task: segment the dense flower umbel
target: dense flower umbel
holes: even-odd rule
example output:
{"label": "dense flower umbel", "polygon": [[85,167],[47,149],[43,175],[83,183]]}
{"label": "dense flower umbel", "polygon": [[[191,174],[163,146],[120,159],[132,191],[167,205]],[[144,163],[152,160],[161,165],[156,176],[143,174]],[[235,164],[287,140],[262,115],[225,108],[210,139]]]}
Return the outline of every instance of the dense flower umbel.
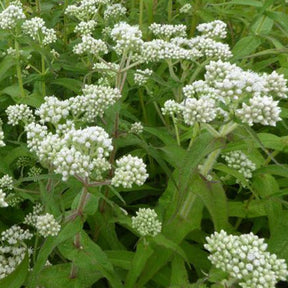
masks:
{"label": "dense flower umbel", "polygon": [[13,126],[18,125],[21,121],[27,124],[34,121],[35,117],[34,118],[33,112],[29,107],[28,105],[24,104],[16,104],[18,105],[13,105],[9,106],[6,110],[6,113],[8,117],[8,124],[12,125]]}
{"label": "dense flower umbel", "polygon": [[162,224],[157,218],[158,218],[158,216],[156,212],[152,209],[148,208],[141,208],[136,212],[136,216],[132,216],[132,227],[137,230],[138,233],[142,236],[152,236],[154,237],[161,232]]}
{"label": "dense flower umbel", "polygon": [[3,176],[0,179],[0,188],[8,190],[12,190],[13,188],[13,178],[7,174]]}
{"label": "dense flower umbel", "polygon": [[91,35],[93,31],[97,24],[98,23],[94,20],[90,20],[88,21],[82,21],[75,27],[74,32],[79,33],[82,35]]}
{"label": "dense flower umbel", "polygon": [[285,281],[288,275],[287,266],[284,259],[277,259],[277,256],[266,251],[268,245],[264,243],[264,239],[262,239],[252,233],[248,234],[243,234],[239,236],[229,235],[221,229],[220,233],[216,232],[209,237],[205,237],[207,242],[204,246],[211,254],[208,258],[216,267],[228,273],[233,278],[238,281],[240,286],[244,288],[268,288],[275,287],[276,283],[281,280]]}
{"label": "dense flower umbel", "polygon": [[256,165],[250,160],[248,158],[243,152],[239,151],[233,151],[227,153],[222,156],[225,160],[227,162],[227,166],[228,166],[236,170],[240,173],[247,179],[252,178],[252,172],[256,169]]}
{"label": "dense flower umbel", "polygon": [[20,227],[21,226],[14,225],[13,226],[6,230],[1,233],[1,241],[6,241],[8,244],[13,245],[17,244],[17,243],[22,241],[31,239],[33,236],[34,235],[30,233],[29,230],[25,230]]}
{"label": "dense flower umbel", "polygon": [[182,24],[177,25],[161,24],[154,23],[149,26],[150,31],[157,37],[162,38],[169,39],[173,37],[186,37],[186,29],[187,29],[186,25],[182,25]]}
{"label": "dense flower umbel", "polygon": [[135,74],[134,75],[134,80],[135,84],[138,84],[136,85],[142,86],[146,84],[149,78],[149,76],[151,76],[153,72],[152,70],[148,69],[143,70],[137,69]]}
{"label": "dense flower umbel", "polygon": [[49,236],[56,236],[60,230],[61,228],[61,227],[52,214],[46,213],[45,215],[41,215],[37,217],[35,226],[41,236],[45,237],[45,238]]}
{"label": "dense flower umbel", "polygon": [[113,4],[108,6],[104,12],[104,19],[107,21],[112,20],[116,20],[126,15],[127,9],[125,7],[120,4]]}
{"label": "dense flower umbel", "polygon": [[111,184],[116,187],[121,186],[125,188],[131,188],[134,183],[138,185],[139,186],[143,185],[149,175],[146,172],[146,166],[143,161],[143,160],[137,157],[129,155],[126,155],[116,161],[116,167],[112,180]]}
{"label": "dense flower umbel", "polygon": [[24,13],[22,7],[22,3],[21,5],[20,1],[13,1],[15,2],[11,2],[9,6],[0,13],[0,29],[11,29],[15,28],[19,20],[25,19],[26,17]]}
{"label": "dense flower umbel", "polygon": [[45,25],[45,23],[43,19],[38,17],[34,17],[34,18],[25,21],[22,26],[23,32],[28,35],[34,40],[38,41],[45,46],[54,42],[57,40],[56,33],[54,29],[48,29]]}
{"label": "dense flower umbel", "polygon": [[83,35],[82,38],[82,42],[74,46],[73,51],[76,54],[80,55],[87,54],[91,54],[95,56],[97,56],[108,53],[108,49],[106,43],[100,39],[96,39],[94,38],[90,35]]}
{"label": "dense flower umbel", "polygon": [[227,24],[219,20],[217,20],[207,23],[200,24],[197,26],[197,30],[202,33],[202,35],[208,38],[226,38],[227,33],[226,28],[227,30]]}

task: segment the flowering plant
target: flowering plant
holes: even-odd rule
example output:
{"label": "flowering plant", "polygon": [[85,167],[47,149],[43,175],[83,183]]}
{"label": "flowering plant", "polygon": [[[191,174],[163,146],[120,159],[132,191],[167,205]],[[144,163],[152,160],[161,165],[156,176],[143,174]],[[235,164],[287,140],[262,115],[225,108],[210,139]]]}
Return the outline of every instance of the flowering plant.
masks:
{"label": "flowering plant", "polygon": [[141,287],[275,287],[279,281],[287,281],[287,244],[287,170],[285,157],[287,152],[287,60],[284,56],[287,25],[284,12],[286,8],[284,1],[193,1],[151,0],[143,1],[83,0],[58,2],[52,1],[16,1],[1,2],[0,17],[0,92],[1,96],[0,147],[0,218],[1,228],[0,265],[0,286],[17,288],[100,287],[126,288]]}

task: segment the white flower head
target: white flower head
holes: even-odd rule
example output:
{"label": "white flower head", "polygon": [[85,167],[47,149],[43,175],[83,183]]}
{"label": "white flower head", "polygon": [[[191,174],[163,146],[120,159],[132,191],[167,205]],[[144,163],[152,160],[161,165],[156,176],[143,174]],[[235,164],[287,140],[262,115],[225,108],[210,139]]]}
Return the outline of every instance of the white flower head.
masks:
{"label": "white flower head", "polygon": [[139,186],[143,185],[146,180],[148,176],[147,172],[146,171],[146,166],[141,158],[139,158],[135,156],[127,155],[128,156],[124,156],[116,161],[116,168],[112,180],[111,184],[116,187],[122,186],[125,188],[132,188],[132,185],[135,184]]}
{"label": "white flower head", "polygon": [[146,236],[150,236],[154,237],[161,232],[162,227],[162,223],[157,219],[158,217],[157,213],[152,209],[148,208],[141,208],[136,212],[136,216],[132,216],[132,227],[137,230],[140,235],[145,237]]}
{"label": "white flower head", "polygon": [[49,236],[57,236],[61,228],[60,224],[57,222],[52,214],[46,213],[45,215],[41,215],[37,217],[36,224],[35,226],[38,231],[40,235],[46,238]]}
{"label": "white flower head", "polygon": [[16,26],[18,22],[26,18],[22,8],[22,3],[21,5],[20,1],[13,1],[15,2],[11,2],[9,6],[0,13],[0,29],[9,30],[14,29]]}

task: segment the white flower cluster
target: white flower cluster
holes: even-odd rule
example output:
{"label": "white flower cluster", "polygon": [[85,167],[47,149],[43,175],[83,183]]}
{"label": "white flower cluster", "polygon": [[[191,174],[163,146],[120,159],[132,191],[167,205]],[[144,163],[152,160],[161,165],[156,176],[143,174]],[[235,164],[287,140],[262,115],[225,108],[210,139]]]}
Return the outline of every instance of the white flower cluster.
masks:
{"label": "white flower cluster", "polygon": [[7,174],[6,174],[0,178],[0,187],[3,189],[12,190],[13,188],[13,178]]}
{"label": "white flower cluster", "polygon": [[11,246],[0,246],[0,279],[2,279],[12,273],[23,260],[26,254],[27,249],[25,247]]}
{"label": "white flower cluster", "polygon": [[136,122],[132,124],[130,128],[129,133],[136,134],[141,134],[143,131],[143,126],[141,122]]}
{"label": "white flower cluster", "polygon": [[27,225],[35,226],[37,222],[37,217],[43,213],[44,209],[44,208],[41,203],[37,203],[37,204],[33,206],[33,211],[26,215],[24,219],[23,223]]}
{"label": "white flower cluster", "polygon": [[114,48],[117,54],[121,54],[126,52],[135,52],[139,51],[142,46],[143,42],[142,37],[142,33],[140,30],[138,26],[132,26],[125,22],[121,22],[116,24],[113,28],[111,32],[111,38],[116,42],[116,46]]}
{"label": "white flower cluster", "polygon": [[1,188],[0,190],[0,207],[8,207],[8,203],[5,201],[6,199],[5,200],[6,194]]}
{"label": "white flower cluster", "polygon": [[90,20],[88,21],[82,21],[79,23],[77,25],[74,30],[75,33],[79,33],[81,35],[91,35],[93,31],[97,24],[98,23],[94,20]]}
{"label": "white flower cluster", "polygon": [[178,114],[182,117],[187,125],[192,125],[196,122],[208,123],[217,118],[226,120],[234,120],[235,116],[244,123],[246,123],[251,126],[256,123],[266,125],[275,126],[277,121],[281,121],[280,114],[281,110],[278,105],[280,101],[274,100],[272,96],[279,98],[285,98],[287,89],[286,81],[283,76],[274,72],[270,74],[260,74],[250,71],[245,71],[233,64],[220,60],[216,61],[211,61],[206,67],[205,80],[199,80],[183,87],[183,92],[185,100],[178,104],[173,100],[166,101],[162,110],[163,115],[168,114],[173,117]]}
{"label": "white flower cluster", "polygon": [[108,6],[104,12],[104,20],[108,21],[111,20],[116,20],[126,15],[127,10],[123,5],[119,4],[113,4]]}
{"label": "white flower cluster", "polygon": [[116,168],[114,173],[114,177],[112,179],[111,184],[116,187],[122,186],[125,188],[131,188],[134,183],[138,185],[139,186],[143,185],[149,175],[146,172],[146,166],[143,161],[143,160],[137,157],[134,157],[130,155],[126,155],[116,161]]}
{"label": "white flower cluster", "polygon": [[26,17],[24,13],[22,7],[22,3],[21,5],[20,1],[14,1],[16,2],[11,2],[9,6],[0,13],[0,29],[11,29],[15,28],[19,20],[25,19]]}
{"label": "white flower cluster", "polygon": [[70,5],[66,8],[65,13],[84,21],[90,20],[96,17],[97,15],[99,6],[108,4],[111,0],[83,0],[78,3],[78,5]]}
{"label": "white flower cluster", "polygon": [[162,223],[157,219],[158,217],[157,213],[152,209],[148,208],[141,208],[136,212],[136,216],[132,216],[132,228],[136,230],[140,235],[144,237],[146,236],[150,236],[154,237],[161,232],[162,227]]}
{"label": "white flower cluster", "polygon": [[100,161],[100,166],[105,168],[108,166],[103,165],[103,159],[109,156],[109,153],[113,150],[112,141],[103,128],[95,126],[77,130],[72,128],[63,135],[47,133],[47,128],[38,124],[33,123],[27,126],[26,125],[27,137],[27,143],[30,150],[35,152],[40,161],[52,164],[56,173],[62,174],[62,180],[65,181],[71,176],[85,177],[89,177],[95,169],[100,169],[98,165]]}
{"label": "white flower cluster", "polygon": [[8,124],[9,124],[13,126],[18,125],[21,121],[25,123],[26,124],[34,121],[35,119],[33,112],[29,107],[28,105],[24,104],[18,104],[14,105],[10,105],[6,110],[6,113],[8,117]]}
{"label": "white flower cluster", "polygon": [[271,254],[267,251],[267,244],[264,243],[264,239],[262,239],[252,233],[248,234],[243,234],[239,236],[229,235],[221,229],[220,233],[216,232],[209,237],[205,237],[207,242],[204,246],[211,254],[208,258],[216,267],[228,273],[232,277],[239,282],[239,286],[246,288],[266,288],[275,287],[276,283],[281,280],[285,281],[288,275],[287,266],[284,259],[278,259],[275,254]]}
{"label": "white flower cluster", "polygon": [[35,111],[35,114],[39,116],[41,120],[40,119],[40,123],[50,122],[54,124],[57,124],[61,119],[65,119],[69,114],[70,104],[68,100],[61,101],[54,96],[47,96],[44,98],[45,102]]}
{"label": "white flower cluster", "polygon": [[55,42],[57,40],[56,33],[54,29],[48,29],[45,25],[45,23],[43,19],[38,17],[34,17],[34,18],[25,21],[22,25],[23,32],[28,35],[34,40],[37,40],[45,46]]}
{"label": "white flower cluster", "polygon": [[90,35],[83,35],[82,38],[82,42],[81,42],[73,47],[73,52],[76,54],[80,55],[87,54],[91,54],[95,56],[97,56],[101,54],[106,54],[108,53],[108,49],[106,43],[100,39],[96,39],[94,38]]}
{"label": "white flower cluster", "polygon": [[98,116],[102,117],[105,110],[109,107],[113,105],[121,96],[119,89],[100,85],[86,85],[83,89],[83,95],[78,96],[69,99],[71,107],[72,107],[71,111],[73,115],[82,115],[84,121],[94,122],[96,117]]}
{"label": "white flower cluster", "polygon": [[259,123],[265,125],[276,126],[276,122],[281,120],[280,115],[281,110],[278,106],[278,101],[274,101],[272,97],[264,96],[257,96],[257,95],[250,99],[249,100],[249,105],[243,102],[242,108],[237,110],[236,111],[236,115],[241,119],[243,123],[247,123],[250,127],[255,123]]}
{"label": "white flower cluster", "polygon": [[202,35],[208,38],[213,38],[211,39],[218,38],[226,38],[227,33],[226,28],[227,30],[227,25],[223,21],[217,20],[210,22],[201,24],[196,27],[198,31],[202,33]]}
{"label": "white flower cluster", "polygon": [[192,47],[200,51],[202,57],[211,58],[221,59],[226,60],[232,57],[232,53],[230,49],[229,45],[219,42],[218,42],[213,39],[204,37],[205,36],[200,36],[190,39],[188,46]]}
{"label": "white flower cluster", "polygon": [[164,103],[164,107],[161,108],[162,114],[164,115],[168,115],[172,117],[180,113],[181,113],[182,109],[182,105],[179,103],[175,102],[175,100],[168,100]]}
{"label": "white flower cluster", "polygon": [[45,215],[41,215],[37,217],[35,226],[39,233],[39,234],[45,238],[46,238],[49,236],[57,236],[61,228],[60,224],[57,222],[52,214],[46,213]]}
{"label": "white flower cluster", "polygon": [[212,99],[203,97],[199,99],[198,100],[194,98],[189,98],[185,100],[181,103],[182,105],[182,113],[184,121],[187,125],[189,125],[194,126],[195,122],[202,123],[208,123],[212,121],[216,118],[217,112],[216,106],[215,105],[215,101]]}
{"label": "white flower cluster", "polygon": [[21,228],[21,227],[17,225],[13,225],[13,226],[6,230],[1,233],[1,241],[6,241],[8,244],[13,245],[14,245],[25,240],[28,240],[32,238],[33,236],[30,232],[29,230],[25,230]]}
{"label": "white flower cluster", "polygon": [[223,155],[222,154],[223,159],[227,162],[227,166],[232,168],[236,170],[240,173],[247,179],[253,178],[252,177],[252,172],[256,169],[256,165],[250,160],[248,158],[245,154],[241,151],[236,150],[236,151],[229,152]]}
{"label": "white flower cluster", "polygon": [[185,49],[180,46],[175,40],[170,42],[160,39],[155,39],[148,42],[144,42],[142,46],[141,59],[146,62],[155,62],[168,59],[182,60],[184,59],[189,60],[193,59],[198,58],[203,54],[197,49],[191,48],[193,49]]}
{"label": "white flower cluster", "polygon": [[143,70],[137,69],[134,75],[134,80],[135,84],[139,85],[137,86],[142,86],[146,84],[149,78],[149,76],[151,76],[153,72],[152,70],[148,69]]}
{"label": "white flower cluster", "polygon": [[166,39],[170,39],[176,37],[186,37],[186,32],[187,26],[182,24],[175,25],[163,24],[152,23],[149,27],[149,30],[157,37]]}

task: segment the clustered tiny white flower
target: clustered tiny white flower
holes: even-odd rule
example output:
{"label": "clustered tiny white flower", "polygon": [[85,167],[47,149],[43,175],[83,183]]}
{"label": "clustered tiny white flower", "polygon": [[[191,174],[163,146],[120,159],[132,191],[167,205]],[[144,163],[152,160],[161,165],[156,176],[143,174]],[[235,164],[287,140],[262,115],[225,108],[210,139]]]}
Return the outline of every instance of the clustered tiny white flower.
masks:
{"label": "clustered tiny white flower", "polygon": [[142,86],[146,84],[149,78],[149,76],[151,76],[153,72],[152,70],[148,69],[143,70],[137,69],[134,75],[134,80],[135,84],[140,85],[138,86]]}
{"label": "clustered tiny white flower", "polygon": [[143,131],[143,126],[141,122],[136,122],[132,124],[130,128],[129,133],[137,134],[141,134]]}
{"label": "clustered tiny white flower", "polygon": [[16,268],[23,260],[26,254],[28,248],[16,246],[0,246],[0,279],[4,278],[13,272]]}
{"label": "clustered tiny white flower", "polygon": [[199,99],[191,98],[185,99],[182,103],[182,109],[183,119],[186,124],[191,126],[195,124],[195,122],[202,123],[208,123],[212,121],[216,118],[217,114],[217,110],[215,105],[215,101],[212,99],[203,97]]}
{"label": "clustered tiny white flower", "polygon": [[22,7],[22,3],[21,5],[20,1],[13,1],[15,2],[11,2],[9,6],[0,13],[0,29],[11,29],[15,28],[19,20],[25,19],[26,17],[24,13]]}
{"label": "clustered tiny white flower", "polygon": [[46,238],[49,236],[57,236],[61,228],[60,224],[58,223],[52,214],[46,213],[45,215],[41,215],[37,217],[35,226],[39,233],[39,234],[45,238]]}
{"label": "clustered tiny white flower", "polygon": [[116,24],[115,25],[111,32],[111,36],[114,41],[116,42],[116,46],[114,47],[115,51],[117,54],[121,54],[126,51],[127,52],[135,52],[139,51],[143,43],[142,37],[142,33],[138,26],[132,26],[125,22],[121,22]]}
{"label": "clustered tiny white flower", "polygon": [[121,96],[119,89],[106,86],[98,85],[86,85],[83,89],[83,95],[72,98],[69,99],[71,107],[71,111],[73,115],[82,115],[84,121],[94,122],[96,117],[98,116],[102,117],[106,109],[114,104]]}
{"label": "clustered tiny white flower", "polygon": [[281,110],[278,106],[278,101],[274,101],[272,97],[264,96],[263,97],[259,96],[255,96],[249,100],[249,105],[243,102],[242,108],[236,110],[236,115],[241,119],[243,123],[247,123],[250,127],[255,123],[259,123],[265,125],[276,126],[276,122],[281,120],[280,115]]}
{"label": "clustered tiny white flower", "polygon": [[12,190],[13,188],[13,178],[7,174],[6,174],[0,178],[0,187],[3,189]]}
{"label": "clustered tiny white flower", "polygon": [[106,10],[104,12],[104,20],[108,21],[111,20],[116,20],[126,15],[127,10],[124,6],[118,3],[119,4],[114,4],[107,6]]}
{"label": "clustered tiny white flower", "polygon": [[76,54],[80,55],[87,54],[91,54],[95,56],[97,56],[101,54],[106,54],[108,53],[108,49],[106,43],[100,39],[96,39],[94,38],[90,35],[83,35],[82,38],[82,42],[81,42],[73,47],[73,52]]}
{"label": "clustered tiny white flower", "polygon": [[17,225],[13,225],[13,226],[6,230],[1,233],[1,241],[6,241],[8,244],[13,245],[14,245],[22,241],[31,239],[33,236],[34,235],[30,233],[29,230],[25,230],[21,228],[21,227]]}
{"label": "clustered tiny white flower", "polygon": [[185,14],[189,13],[192,9],[192,5],[188,3],[184,5],[179,9],[179,11],[180,13]]}
{"label": "clustered tiny white flower", "polygon": [[66,8],[65,13],[78,18],[78,19],[86,21],[94,18],[97,16],[98,10],[100,5],[104,5],[108,4],[111,0],[83,0],[78,3],[78,5],[70,5]]}
{"label": "clustered tiny white flower", "polygon": [[50,122],[54,124],[57,124],[61,119],[65,119],[69,114],[70,102],[67,100],[62,101],[58,99],[54,96],[45,96],[44,100],[46,101],[35,111],[35,114],[39,116],[41,120],[40,119],[40,123]]}
{"label": "clustered tiny white flower", "polygon": [[279,74],[275,71],[274,71],[270,74],[265,74],[263,75],[265,83],[264,82],[264,86],[267,90],[266,93],[274,97],[285,98],[287,98],[288,97],[288,93],[287,80],[285,79],[283,74]]}
{"label": "clustered tiny white flower", "polygon": [[146,172],[146,166],[141,158],[134,156],[134,157],[129,154],[129,155],[124,156],[116,161],[116,168],[114,172],[114,176],[112,179],[111,184],[116,187],[122,186],[125,188],[132,188],[132,184],[137,184],[139,186],[143,185],[149,175]]}
{"label": "clustered tiny white flower", "polygon": [[208,58],[213,58],[226,60],[232,57],[233,56],[231,51],[229,45],[219,42],[218,42],[213,39],[204,37],[205,36],[199,36],[189,40],[189,45],[195,48],[201,52],[203,57],[204,56]]}
{"label": "clustered tiny white flower", "polygon": [[56,33],[54,29],[50,29],[45,26],[45,23],[43,19],[38,17],[34,17],[34,18],[25,21],[22,25],[23,32],[28,35],[34,40],[37,40],[45,46],[46,45],[53,43],[57,40]]}
{"label": "clustered tiny white flower", "polygon": [[8,207],[8,204],[5,200],[6,194],[1,188],[0,191],[0,207]]}
{"label": "clustered tiny white flower", "polygon": [[161,232],[162,227],[162,223],[157,219],[158,217],[157,213],[152,209],[150,208],[141,208],[136,212],[136,216],[132,216],[132,228],[136,230],[140,235],[144,237],[146,236],[150,236],[154,237]]}
{"label": "clustered tiny white flower", "polygon": [[217,20],[210,22],[201,24],[196,27],[198,31],[202,33],[203,36],[210,38],[226,38],[227,33],[226,28],[227,30],[227,24],[222,21],[218,20]]}
{"label": "clustered tiny white flower", "polygon": [[168,100],[164,103],[164,107],[161,108],[162,114],[164,115],[168,115],[172,117],[180,113],[181,113],[182,109],[182,105],[179,103],[175,102],[175,100]]}
{"label": "clustered tiny white flower", "polygon": [[160,39],[154,39],[154,40],[143,43],[141,51],[141,58],[143,62],[155,62],[168,59],[182,60],[184,59],[188,60],[197,58],[201,55],[198,49],[185,49],[179,46],[176,40],[170,42]]}
{"label": "clustered tiny white flower", "polygon": [[163,24],[152,23],[149,27],[149,29],[155,36],[160,38],[169,39],[173,37],[186,37],[186,32],[187,26],[182,24],[175,25]]}
{"label": "clustered tiny white flower", "polygon": [[27,225],[35,226],[37,222],[37,217],[43,213],[44,209],[44,208],[41,203],[37,203],[37,204],[33,206],[33,211],[27,214],[24,219],[23,223]]}
{"label": "clustered tiny white flower", "polygon": [[253,178],[252,177],[252,172],[256,169],[256,165],[241,151],[237,150],[235,151],[229,152],[223,155],[222,154],[223,159],[227,162],[227,166],[232,168],[236,170],[240,173],[247,179]]}
{"label": "clustered tiny white flower", "polygon": [[8,124],[9,124],[13,126],[18,125],[21,121],[25,123],[26,124],[34,121],[35,119],[33,112],[29,107],[28,105],[24,104],[18,104],[14,105],[10,105],[6,110],[6,113],[8,117]]}
{"label": "clustered tiny white flower", "polygon": [[4,133],[2,129],[2,126],[0,129],[0,147],[2,147],[6,146],[5,142],[4,141]]}
{"label": "clustered tiny white flower", "polygon": [[80,33],[82,35],[91,35],[93,31],[97,24],[98,23],[94,20],[90,20],[88,21],[82,21],[79,23],[77,25],[74,30],[75,33]]}
{"label": "clustered tiny white flower", "polygon": [[203,245],[211,254],[208,258],[216,268],[220,269],[228,273],[233,278],[239,282],[239,286],[246,288],[267,288],[274,287],[279,280],[285,281],[288,275],[287,266],[284,259],[278,259],[275,254],[270,254],[267,250],[268,245],[264,243],[264,239],[260,238],[252,233],[248,234],[243,234],[239,236],[229,235],[224,231],[222,229],[219,233],[217,232],[206,238],[207,244]]}

